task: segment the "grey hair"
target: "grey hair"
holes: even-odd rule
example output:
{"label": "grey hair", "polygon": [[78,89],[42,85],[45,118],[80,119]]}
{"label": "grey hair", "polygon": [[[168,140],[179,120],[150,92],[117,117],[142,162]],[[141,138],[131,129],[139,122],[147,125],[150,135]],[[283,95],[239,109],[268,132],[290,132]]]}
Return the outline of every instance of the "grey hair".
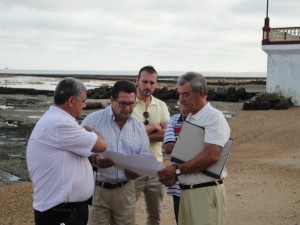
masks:
{"label": "grey hair", "polygon": [[83,91],[86,91],[86,88],[84,84],[79,80],[71,77],[67,77],[65,78],[59,82],[54,92],[54,102],[56,105],[60,105],[65,103],[71,96],[73,96],[77,99],[80,99],[80,97]]}
{"label": "grey hair", "polygon": [[193,91],[196,92],[201,92],[199,91],[203,90],[206,96],[207,90],[207,83],[205,78],[201,73],[193,72],[188,72],[178,77],[177,84],[178,86],[182,86],[183,85],[187,82],[191,85]]}

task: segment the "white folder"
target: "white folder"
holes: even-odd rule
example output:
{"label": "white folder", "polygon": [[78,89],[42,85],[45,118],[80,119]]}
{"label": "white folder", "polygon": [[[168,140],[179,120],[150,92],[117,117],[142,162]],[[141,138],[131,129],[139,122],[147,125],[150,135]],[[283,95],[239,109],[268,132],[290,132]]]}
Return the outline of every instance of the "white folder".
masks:
{"label": "white folder", "polygon": [[[193,158],[204,150],[204,140],[205,130],[204,128],[191,123],[187,121],[185,121],[182,127],[181,131],[173,149],[171,155],[171,161],[181,164]],[[220,159],[215,163],[208,167],[206,170],[202,171],[203,174],[219,179],[221,178],[221,174],[226,163],[229,155],[231,151],[234,140],[233,138],[229,138],[229,139],[221,151]]]}

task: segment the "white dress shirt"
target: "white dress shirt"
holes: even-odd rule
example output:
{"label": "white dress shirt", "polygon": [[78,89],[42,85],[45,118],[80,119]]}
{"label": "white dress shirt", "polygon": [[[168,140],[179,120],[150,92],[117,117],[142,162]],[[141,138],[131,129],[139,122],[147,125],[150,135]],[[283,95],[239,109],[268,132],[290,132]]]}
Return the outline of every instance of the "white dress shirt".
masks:
{"label": "white dress shirt", "polygon": [[33,208],[42,212],[47,210],[61,203],[68,202],[81,202],[86,200],[92,196],[94,189],[94,180],[92,168],[87,157],[92,154],[91,150],[97,141],[97,135],[93,132],[89,132],[79,125],[73,117],[63,110],[56,106],[51,106],[49,110],[42,116],[34,128],[30,137],[27,148],[27,162],[30,178],[33,184],[34,195]]}

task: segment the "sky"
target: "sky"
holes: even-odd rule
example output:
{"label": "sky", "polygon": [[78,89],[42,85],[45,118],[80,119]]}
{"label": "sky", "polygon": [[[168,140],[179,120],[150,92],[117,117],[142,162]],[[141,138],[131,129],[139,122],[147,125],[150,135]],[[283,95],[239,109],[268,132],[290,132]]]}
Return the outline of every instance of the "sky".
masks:
{"label": "sky", "polygon": [[[0,0],[0,71],[6,67],[12,70],[18,69],[25,70],[115,70],[137,71],[145,65],[152,65],[159,71],[194,71],[201,72],[205,71],[250,72],[267,72],[267,54],[261,50],[262,29],[266,15],[267,0],[116,0]],[[300,0],[269,0],[269,9],[270,27],[300,27],[300,18],[299,14]]]}

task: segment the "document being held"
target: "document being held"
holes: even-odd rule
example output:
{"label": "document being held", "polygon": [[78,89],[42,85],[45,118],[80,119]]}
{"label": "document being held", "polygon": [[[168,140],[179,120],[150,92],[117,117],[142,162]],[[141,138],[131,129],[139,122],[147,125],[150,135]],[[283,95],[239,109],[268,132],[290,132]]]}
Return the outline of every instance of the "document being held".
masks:
{"label": "document being held", "polygon": [[161,167],[154,156],[149,154],[131,154],[133,155],[116,152],[114,152],[106,151],[102,153],[103,156],[113,161],[116,168],[120,170],[124,170],[127,169],[132,171],[140,175],[142,175],[152,177],[158,177],[157,172],[157,171],[161,169]]}

